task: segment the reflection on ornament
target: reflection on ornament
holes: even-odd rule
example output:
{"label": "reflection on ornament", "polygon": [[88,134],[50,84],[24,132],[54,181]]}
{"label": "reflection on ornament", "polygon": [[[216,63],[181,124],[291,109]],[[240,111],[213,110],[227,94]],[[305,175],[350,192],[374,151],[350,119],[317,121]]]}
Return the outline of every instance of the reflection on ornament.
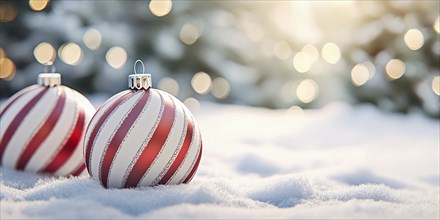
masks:
{"label": "reflection on ornament", "polygon": [[39,74],[39,85],[33,85],[22,90],[9,99],[1,109],[0,114],[0,134],[0,162],[2,166],[27,171],[48,173],[61,176],[72,175],[80,175],[85,169],[82,153],[82,142],[86,127],[95,110],[89,101],[79,93],[74,90],[62,85],[60,75],[56,73]]}
{"label": "reflection on ornament", "polygon": [[89,174],[107,188],[127,188],[145,186],[152,186],[160,184],[175,184],[188,183],[194,176],[201,158],[202,150],[201,134],[192,114],[178,99],[165,92],[151,88],[151,74],[133,74],[129,76],[130,89],[118,93],[105,102],[97,111],[90,123],[86,133],[84,146],[85,158]]}

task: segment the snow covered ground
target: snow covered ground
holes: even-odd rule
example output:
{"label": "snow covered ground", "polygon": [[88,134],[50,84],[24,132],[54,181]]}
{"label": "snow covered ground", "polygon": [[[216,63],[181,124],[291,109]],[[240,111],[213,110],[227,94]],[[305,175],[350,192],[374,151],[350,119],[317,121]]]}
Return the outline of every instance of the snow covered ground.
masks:
{"label": "snow covered ground", "polygon": [[105,189],[87,176],[64,178],[58,178],[14,171],[4,168],[0,169],[1,203],[1,219],[18,218],[217,218],[418,218],[439,218],[440,126],[438,120],[429,119],[417,113],[406,115],[384,113],[372,106],[364,105],[355,107],[339,103],[329,105],[323,109],[292,112],[207,103],[202,103],[201,107],[195,114],[202,130],[204,151],[198,172],[190,184],[136,189]]}

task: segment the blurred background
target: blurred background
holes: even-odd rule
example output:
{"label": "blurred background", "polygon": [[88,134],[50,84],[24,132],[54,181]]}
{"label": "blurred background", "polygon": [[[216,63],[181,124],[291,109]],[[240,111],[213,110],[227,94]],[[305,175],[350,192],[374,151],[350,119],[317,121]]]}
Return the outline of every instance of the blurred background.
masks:
{"label": "blurred background", "polygon": [[200,101],[208,101],[275,108],[283,108],[293,112],[301,112],[306,108],[319,108],[329,103],[339,101],[355,104],[369,102],[386,111],[407,113],[417,111],[435,118],[440,118],[440,17],[440,1],[248,1],[187,1],[183,0],[123,1],[110,0],[90,1],[54,1],[44,0],[14,1],[1,0],[0,5],[1,36],[0,41],[0,99],[4,99],[27,86],[36,83],[38,73],[52,70],[43,66],[52,63],[62,75],[64,84],[87,95],[103,95],[110,96],[127,88],[127,75],[133,73],[134,62],[138,59],[144,61],[146,72],[152,74],[154,87],[164,90],[176,96],[189,106],[196,107]]}

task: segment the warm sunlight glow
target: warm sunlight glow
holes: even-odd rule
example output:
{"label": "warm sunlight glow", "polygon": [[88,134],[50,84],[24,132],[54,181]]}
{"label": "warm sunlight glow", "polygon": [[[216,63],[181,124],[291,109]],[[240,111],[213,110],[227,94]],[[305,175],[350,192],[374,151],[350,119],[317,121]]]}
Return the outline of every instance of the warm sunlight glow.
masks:
{"label": "warm sunlight glow", "polygon": [[149,8],[152,13],[156,16],[158,17],[162,17],[166,15],[171,11],[172,7],[172,1],[170,0],[151,0],[149,4]]}
{"label": "warm sunlight glow", "polygon": [[313,45],[312,44],[308,44],[304,46],[303,47],[301,51],[309,57],[312,63],[317,61],[319,57],[319,52],[317,48]]}
{"label": "warm sunlight glow", "polygon": [[3,2],[0,5],[0,22],[2,22],[4,23],[13,21],[16,18],[17,14],[17,8],[14,4],[10,4]]}
{"label": "warm sunlight glow", "polygon": [[49,0],[30,0],[29,3],[30,8],[35,11],[40,11],[44,10],[47,6],[49,2]]}
{"label": "warm sunlight glow", "polygon": [[411,29],[405,34],[404,39],[404,40],[409,49],[413,50],[417,50],[421,48],[424,44],[424,37],[422,33],[419,30],[415,29]]}
{"label": "warm sunlight glow", "polygon": [[287,108],[287,113],[295,116],[303,117],[304,115],[304,110],[299,106],[291,106],[288,110]]}
{"label": "warm sunlight glow", "polygon": [[77,44],[73,43],[67,43],[69,44],[65,44],[60,47],[59,52],[61,60],[67,64],[72,65],[76,65],[81,61],[82,55],[82,51],[80,47]]}
{"label": "warm sunlight glow", "polygon": [[440,76],[435,76],[432,81],[432,88],[433,92],[439,96],[440,96]]}
{"label": "warm sunlight glow", "polygon": [[310,79],[306,79],[306,80],[301,81],[297,88],[296,93],[297,96],[300,101],[304,103],[309,103],[316,99],[317,95],[318,97],[319,88],[315,81],[314,81]]}
{"label": "warm sunlight glow", "polygon": [[298,72],[303,73],[304,73],[310,70],[312,65],[312,60],[310,56],[301,51],[296,54],[293,59],[293,63],[294,67]]}
{"label": "warm sunlight glow", "polygon": [[165,91],[174,96],[177,96],[179,92],[179,85],[177,81],[171,78],[167,77],[163,78],[159,81],[157,86],[158,88],[159,89]]}
{"label": "warm sunlight glow", "polygon": [[127,52],[121,47],[116,46],[111,48],[110,48],[106,54],[106,59],[108,64],[112,67],[116,69],[118,69],[122,68],[125,64],[127,60]]}
{"label": "warm sunlight glow", "polygon": [[287,42],[283,40],[276,43],[274,47],[274,51],[273,51],[276,57],[281,60],[285,60],[289,58],[291,54],[291,48],[288,42]]}
{"label": "warm sunlight glow", "polygon": [[440,33],[440,16],[438,16],[434,23],[433,28],[439,35]]}
{"label": "warm sunlight glow", "polygon": [[212,92],[211,90],[212,95],[218,99],[223,99],[227,98],[230,92],[230,86],[229,82],[225,79],[221,77],[218,77],[214,79],[212,85]]}
{"label": "warm sunlight glow", "polygon": [[36,46],[33,52],[34,54],[34,56],[38,62],[45,65],[46,64],[55,62],[54,61],[56,56],[56,52],[53,46],[50,44],[46,42],[42,42]]}
{"label": "warm sunlight glow", "polygon": [[7,58],[0,58],[0,77],[1,79],[10,80],[15,76],[15,72],[16,68],[15,65],[12,60],[11,60]]}
{"label": "warm sunlight glow", "polygon": [[181,41],[188,45],[192,45],[193,44],[197,41],[200,36],[200,33],[197,27],[194,25],[190,23],[186,23],[181,29],[180,32],[180,37]]}
{"label": "warm sunlight glow", "polygon": [[370,76],[369,69],[363,64],[358,64],[354,66],[351,72],[351,78],[354,85],[359,86],[363,85],[364,84],[369,80]]}
{"label": "warm sunlight glow", "polygon": [[193,77],[191,81],[191,84],[194,90],[199,94],[206,94],[210,91],[212,84],[211,78],[210,77],[207,73],[203,72],[197,72]]}
{"label": "warm sunlight glow", "polygon": [[386,72],[389,79],[392,80],[398,79],[403,76],[404,73],[406,68],[404,63],[401,60],[397,59],[393,59],[389,61],[386,66]]}
{"label": "warm sunlight glow", "polygon": [[196,99],[192,97],[185,99],[183,103],[183,104],[190,110],[193,112],[199,109],[200,107],[200,102]]}
{"label": "warm sunlight glow", "polygon": [[102,42],[102,37],[101,33],[97,30],[93,28],[90,28],[83,36],[83,41],[84,43],[89,49],[94,50],[98,49],[101,46]]}
{"label": "warm sunlight glow", "polygon": [[323,59],[327,62],[331,64],[335,64],[338,63],[341,58],[341,52],[339,47],[334,43],[329,42],[331,43],[326,43],[323,47],[321,52],[322,56]]}
{"label": "warm sunlight glow", "polygon": [[3,48],[0,47],[0,60],[2,58],[6,58],[7,57],[6,53]]}

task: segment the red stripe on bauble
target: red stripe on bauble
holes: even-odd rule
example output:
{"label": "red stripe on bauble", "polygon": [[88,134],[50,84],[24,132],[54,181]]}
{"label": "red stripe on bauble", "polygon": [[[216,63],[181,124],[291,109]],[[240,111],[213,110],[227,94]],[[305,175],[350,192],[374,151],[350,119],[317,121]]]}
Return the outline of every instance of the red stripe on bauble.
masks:
{"label": "red stripe on bauble", "polygon": [[26,115],[29,113],[42,97],[49,89],[50,88],[45,88],[41,91],[30,100],[18,113],[14,118],[9,125],[0,141],[0,165],[2,162],[2,160],[4,152],[8,144],[12,138],[18,128],[23,121]]}
{"label": "red stripe on bauble", "polygon": [[190,182],[195,174],[196,171],[199,165],[201,159],[202,151],[202,144],[200,141],[200,149],[199,154],[197,158],[197,160],[195,164],[190,173],[183,182],[184,183],[186,183]]}
{"label": "red stripe on bauble", "polygon": [[[174,121],[175,113],[175,107],[171,99],[164,99],[164,110],[161,116],[160,121],[155,130],[151,138],[135,163],[127,178],[125,185],[126,188],[131,187],[136,187],[139,183],[145,173],[152,164],[155,159],[159,153],[164,144],[168,137]],[[161,97],[160,93],[158,93]]]}
{"label": "red stripe on bauble", "polygon": [[[92,131],[88,139],[86,144],[86,148],[84,149],[85,153],[85,160],[87,165],[87,169],[90,175],[92,175],[91,168],[90,170],[91,163],[90,158],[92,145],[100,128],[108,117],[123,101],[127,99],[134,94],[133,92],[129,91],[127,93],[121,96],[116,100],[112,102],[110,106],[98,120],[98,121],[94,126]],[[95,114],[90,121],[87,130],[91,129],[90,128],[91,123],[94,119],[96,115],[96,112]],[[97,112],[101,110],[105,105],[104,103],[97,111]]]}
{"label": "red stripe on bauble", "polygon": [[70,135],[67,140],[52,159],[45,167],[40,170],[40,172],[54,173],[64,165],[70,158],[73,154],[77,148],[81,140],[84,128],[85,122],[85,115],[84,110],[80,107],[78,107],[78,116],[76,121],[73,125],[74,127]]}
{"label": "red stripe on bauble", "polygon": [[42,125],[30,140],[27,145],[21,153],[18,160],[16,164],[16,169],[20,170],[24,170],[31,157],[32,157],[39,147],[52,131],[59,119],[63,111],[65,105],[66,97],[65,90],[61,87],[59,87],[60,94],[58,98],[57,102],[54,108]]}
{"label": "red stripe on bauble", "polygon": [[158,183],[159,184],[166,184],[178,169],[182,163],[186,156],[191,144],[193,137],[193,129],[194,131],[192,118],[189,115],[188,120],[187,130],[184,142],[178,154],[170,167],[166,173]]}
{"label": "red stripe on bauble", "polygon": [[142,110],[147,102],[150,95],[150,91],[148,90],[143,92],[142,96],[134,106],[123,121],[118,129],[115,133],[106,149],[105,154],[102,160],[102,166],[100,169],[100,180],[104,187],[107,187],[107,183],[110,167],[115,156],[122,142],[126,136],[129,130],[142,112]]}
{"label": "red stripe on bauble", "polygon": [[31,86],[26,89],[25,89],[19,93],[14,97],[13,97],[11,101],[9,101],[0,113],[0,117],[2,117],[4,113],[8,110],[13,103],[14,103],[20,98],[24,95],[27,94],[32,91],[33,91],[40,87],[36,85],[32,86]]}
{"label": "red stripe on bauble", "polygon": [[71,175],[74,176],[78,176],[84,171],[86,167],[85,163],[81,163],[81,164],[77,169],[73,171]]}

